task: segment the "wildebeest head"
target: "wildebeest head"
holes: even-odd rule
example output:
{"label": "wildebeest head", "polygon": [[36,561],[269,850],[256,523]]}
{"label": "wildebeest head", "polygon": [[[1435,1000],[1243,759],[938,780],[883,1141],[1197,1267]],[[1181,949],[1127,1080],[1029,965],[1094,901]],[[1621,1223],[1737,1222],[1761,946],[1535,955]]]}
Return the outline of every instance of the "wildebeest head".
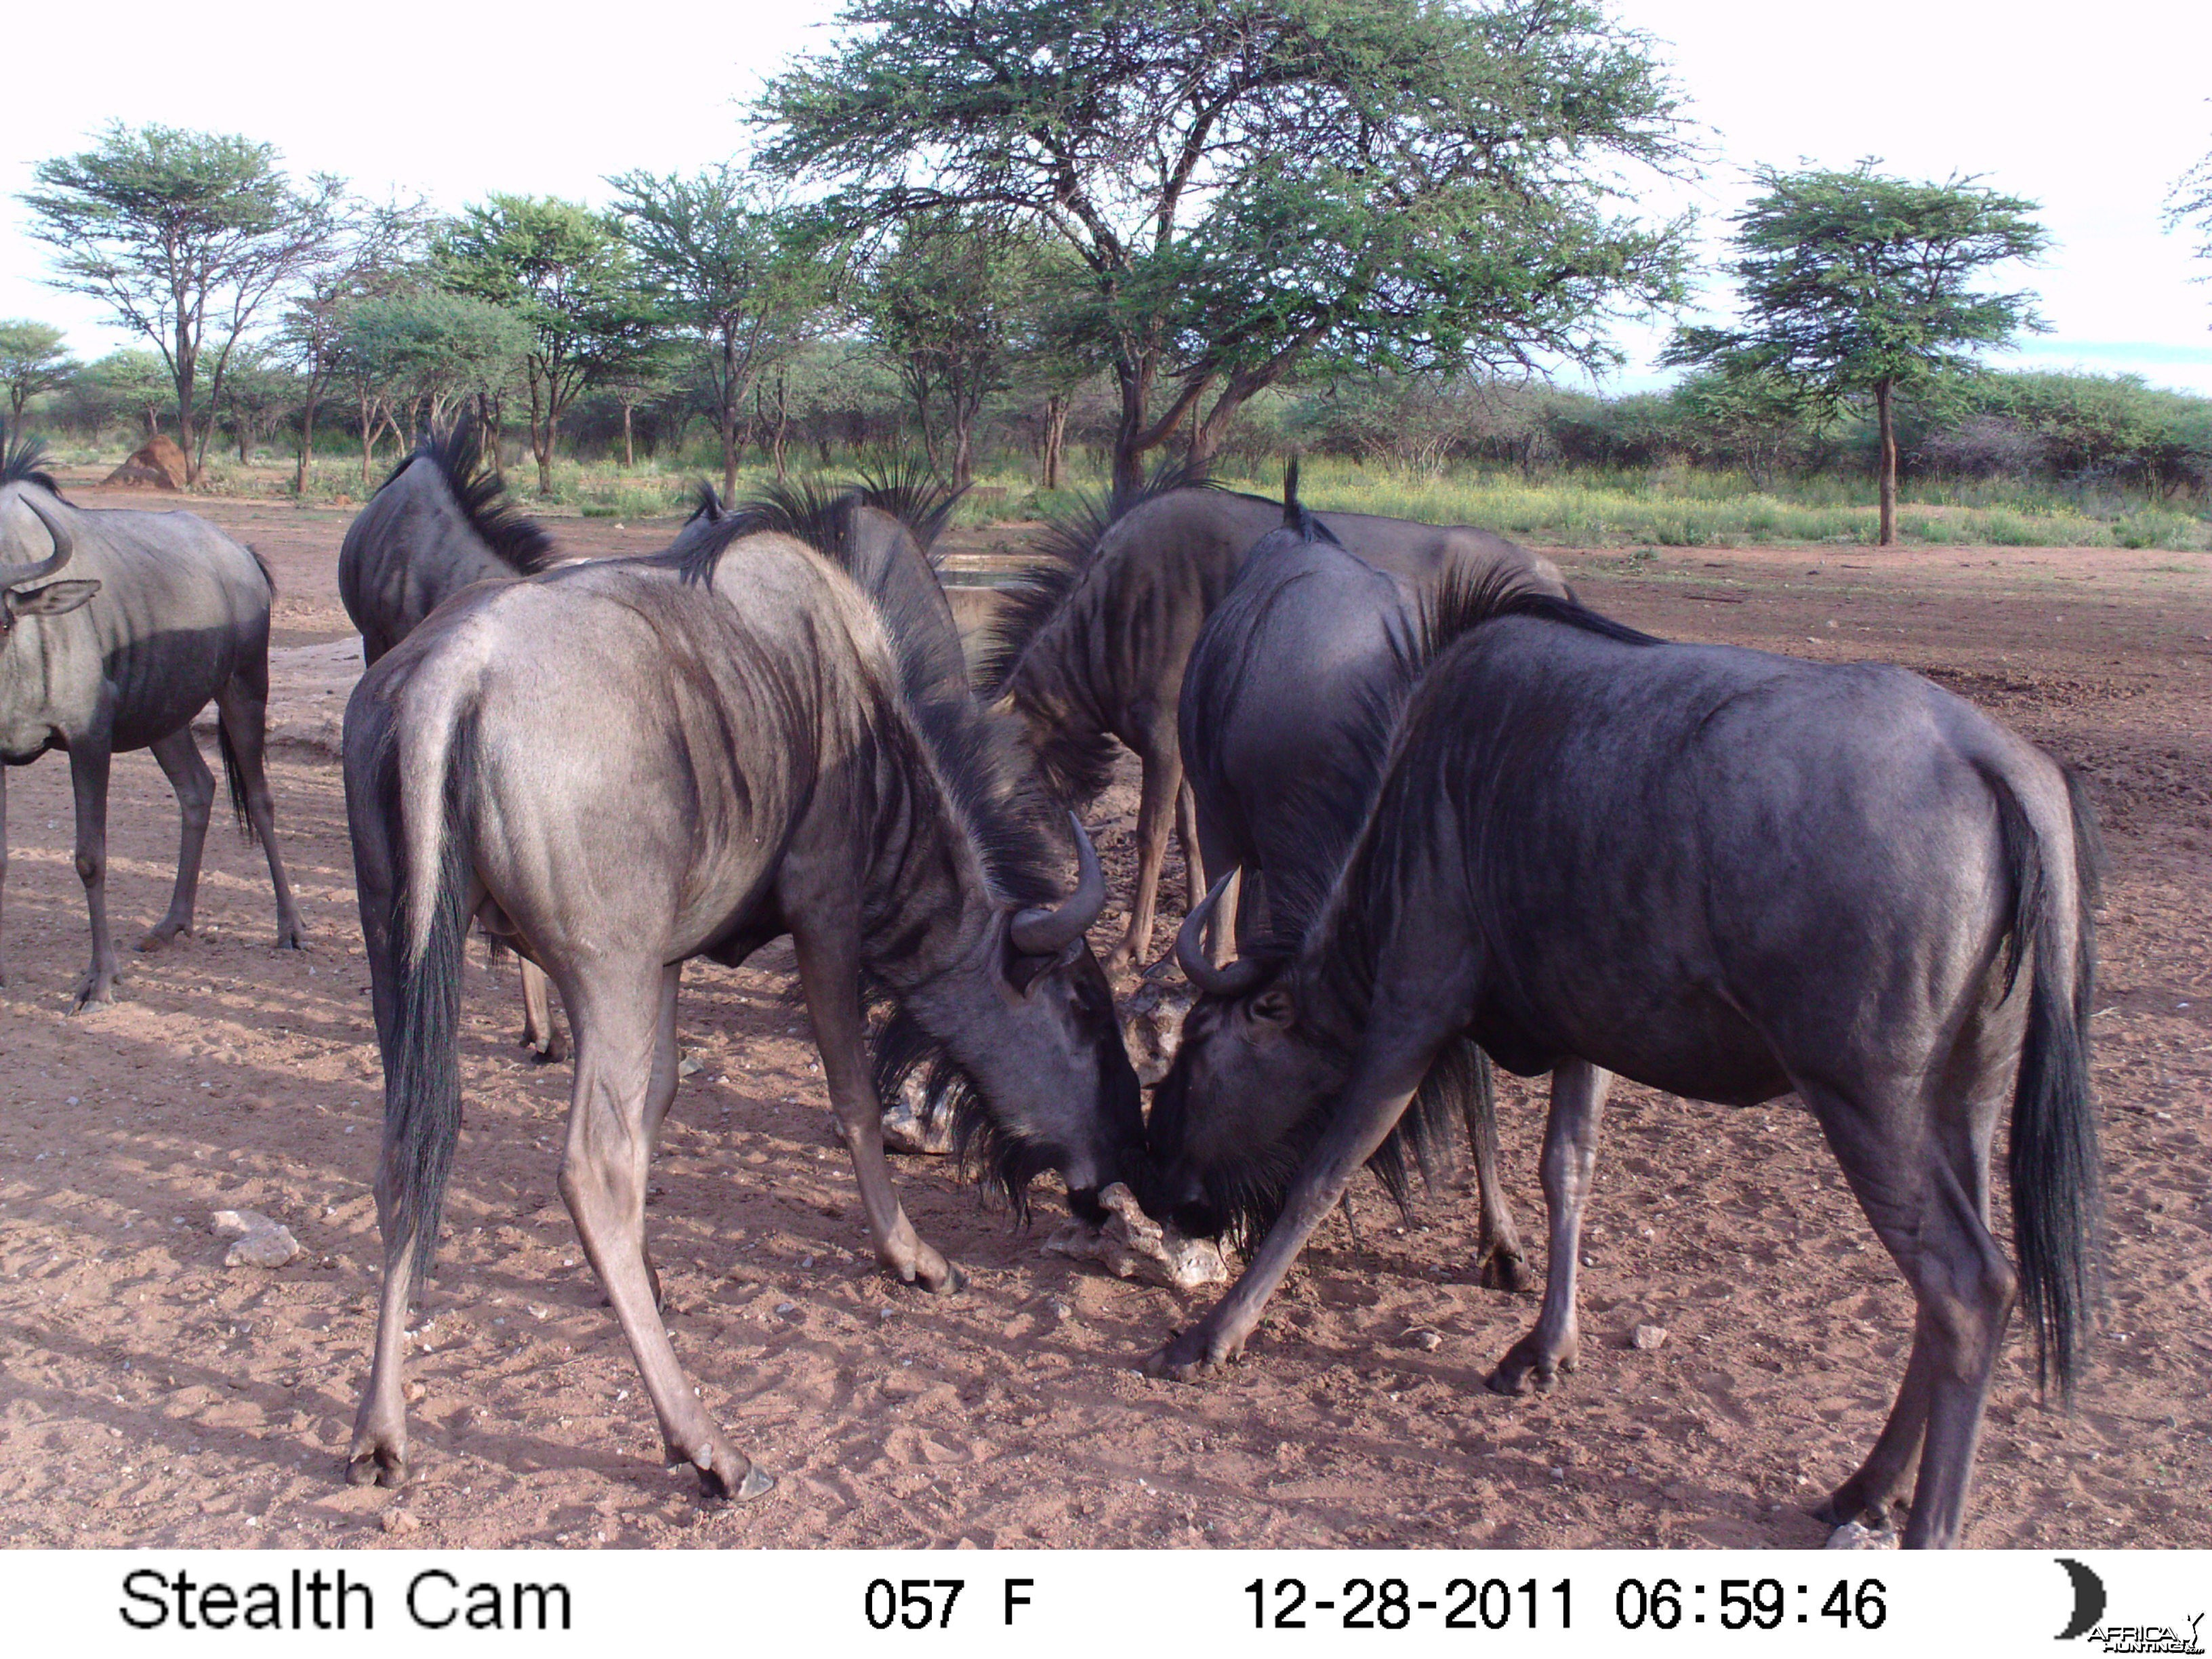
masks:
{"label": "wildebeest head", "polygon": [[1190,915],[1177,938],[1176,957],[1200,995],[1185,1017],[1175,1061],[1157,1087],[1146,1129],[1147,1152],[1139,1198],[1148,1212],[1195,1237],[1228,1234],[1248,1243],[1272,1224],[1289,1182],[1322,1126],[1328,1104],[1346,1080],[1347,1050],[1342,1043],[1319,1039],[1301,1014],[1288,955],[1243,957],[1224,968],[1214,968],[1203,948],[1202,929],[1227,878]]}
{"label": "wildebeest head", "polygon": [[13,546],[0,545],[0,641],[10,636],[19,617],[59,616],[83,605],[101,589],[98,580],[64,577],[61,574],[74,553],[74,537],[67,526],[39,501],[40,490],[35,486],[17,489],[15,496],[42,525],[52,545],[48,556],[23,563],[6,560]]}
{"label": "wildebeest head", "polygon": [[[878,1038],[878,1089],[888,1099],[912,1073],[921,1073],[932,1101],[951,1109],[962,1153],[973,1170],[1023,1207],[1029,1182],[1048,1170],[1060,1171],[1078,1212],[1100,1219],[1096,1193],[1106,1184],[1134,1178],[1142,1157],[1143,1129],[1139,1087],[1123,1044],[1110,987],[1084,934],[1104,905],[1105,885],[1095,852],[1079,823],[1073,825],[1080,872],[1075,893],[1056,902],[1002,907],[977,946],[988,958],[979,974],[960,974],[907,994]],[[977,1006],[971,992],[978,980],[988,988],[989,1003]]]}

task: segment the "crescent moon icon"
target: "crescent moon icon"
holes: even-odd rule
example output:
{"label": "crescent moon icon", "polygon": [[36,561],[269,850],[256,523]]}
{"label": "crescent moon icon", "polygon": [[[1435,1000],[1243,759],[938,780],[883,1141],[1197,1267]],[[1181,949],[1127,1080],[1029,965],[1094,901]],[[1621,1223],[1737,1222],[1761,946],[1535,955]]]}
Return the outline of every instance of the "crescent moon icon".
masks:
{"label": "crescent moon icon", "polygon": [[2075,1607],[2070,1623],[2054,1640],[2075,1640],[2095,1626],[2103,1615],[2106,1604],[2106,1593],[2099,1574],[2081,1562],[2070,1558],[2056,1558],[2069,1577],[2075,1597]]}

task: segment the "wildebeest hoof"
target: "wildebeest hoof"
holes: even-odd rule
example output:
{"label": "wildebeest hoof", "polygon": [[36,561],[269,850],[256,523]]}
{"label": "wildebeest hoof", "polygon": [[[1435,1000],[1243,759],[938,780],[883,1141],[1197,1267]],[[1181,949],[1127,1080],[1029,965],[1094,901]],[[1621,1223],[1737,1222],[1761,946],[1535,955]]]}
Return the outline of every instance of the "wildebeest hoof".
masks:
{"label": "wildebeest hoof", "polygon": [[968,1284],[967,1275],[953,1263],[948,1261],[944,1264],[943,1277],[933,1285],[925,1279],[920,1281],[933,1295],[950,1297],[965,1289]]}
{"label": "wildebeest hoof", "polygon": [[355,1486],[375,1486],[388,1489],[398,1489],[406,1483],[408,1472],[404,1455],[385,1447],[354,1455],[347,1466],[346,1477],[349,1484]]}
{"label": "wildebeest hoof", "polygon": [[295,921],[289,924],[281,924],[275,945],[278,950],[304,950],[304,927],[301,923]]}
{"label": "wildebeest hoof", "polygon": [[1486,1388],[1502,1395],[1516,1396],[1530,1393],[1548,1393],[1557,1385],[1559,1376],[1574,1370],[1573,1354],[1547,1355],[1536,1348],[1532,1340],[1525,1339],[1512,1348],[1486,1380]]}
{"label": "wildebeest hoof", "polygon": [[1146,1360],[1145,1367],[1147,1375],[1187,1382],[1222,1373],[1242,1355],[1243,1341],[1218,1346],[1203,1324],[1188,1332],[1179,1334]]}
{"label": "wildebeest hoof", "polygon": [[1808,1514],[1818,1522],[1832,1528],[1856,1523],[1875,1533],[1901,1531],[1903,1515],[1893,1513],[1893,1505],[1886,1500],[1869,1500],[1858,1481],[1855,1480],[1838,1489],[1825,1500],[1809,1510]]}
{"label": "wildebeest hoof", "polygon": [[702,1498],[710,1501],[752,1502],[775,1487],[775,1480],[756,1463],[718,1444],[702,1450],[695,1464],[698,1472]]}
{"label": "wildebeest hoof", "polygon": [[155,953],[164,950],[179,936],[189,936],[191,929],[185,924],[164,922],[152,928],[136,943],[136,950],[143,953]]}
{"label": "wildebeest hoof", "polygon": [[1494,1249],[1481,1263],[1478,1280],[1480,1287],[1510,1292],[1522,1292],[1533,1287],[1533,1279],[1524,1257]]}
{"label": "wildebeest hoof", "polygon": [[111,1006],[115,1002],[114,984],[118,976],[112,972],[106,974],[89,973],[79,980],[75,988],[73,1005],[70,1012],[72,1016],[82,1014],[92,1007]]}

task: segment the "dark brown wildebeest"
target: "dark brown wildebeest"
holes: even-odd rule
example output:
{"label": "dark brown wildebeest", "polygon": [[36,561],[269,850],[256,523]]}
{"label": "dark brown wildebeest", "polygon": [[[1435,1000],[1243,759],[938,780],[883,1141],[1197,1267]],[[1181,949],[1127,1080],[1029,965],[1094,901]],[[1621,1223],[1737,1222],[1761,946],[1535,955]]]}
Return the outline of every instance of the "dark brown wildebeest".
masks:
{"label": "dark brown wildebeest", "polygon": [[[1176,722],[1182,678],[1192,645],[1251,547],[1280,524],[1279,502],[1205,486],[1186,470],[1165,469],[1143,491],[1115,498],[1053,528],[1046,558],[1006,590],[979,678],[987,700],[1010,708],[1023,720],[1050,787],[1079,807],[1105,786],[1117,739],[1138,755],[1144,774],[1137,830],[1139,868],[1127,929],[1105,964],[1116,974],[1149,953],[1158,885],[1171,817],[1178,817],[1194,903],[1205,889],[1177,747]],[[1509,570],[1553,591],[1565,591],[1552,562],[1486,532],[1361,514],[1323,513],[1318,518],[1346,548],[1426,595],[1448,579],[1473,581],[1494,570]]]}
{"label": "dark brown wildebeest", "polygon": [[[1296,499],[1293,466],[1281,526],[1256,544],[1195,641],[1182,683],[1178,735],[1206,870],[1220,877],[1238,876],[1249,919],[1255,890],[1264,888],[1268,938],[1260,954],[1288,955],[1312,924],[1374,798],[1391,729],[1419,672],[1421,605],[1407,584],[1350,554]],[[1446,1045],[1418,1092],[1402,1135],[1384,1142],[1373,1167],[1402,1210],[1408,1200],[1402,1149],[1414,1151],[1425,1175],[1455,1120],[1464,1125],[1474,1160],[1481,1217],[1476,1267],[1481,1284],[1516,1291],[1529,1283],[1523,1253],[1498,1181],[1495,1103],[1487,1060],[1464,1037]],[[1221,989],[1211,953],[1200,951],[1189,922],[1178,957],[1198,990]]]}
{"label": "dark brown wildebeest", "polygon": [[863,981],[896,1005],[908,1061],[926,1042],[938,1078],[957,1092],[972,1159],[1018,1197],[1035,1174],[1057,1168],[1079,1208],[1137,1170],[1142,1133],[1138,1088],[1120,1041],[1109,988],[1083,938],[1105,897],[1095,856],[1080,836],[1077,892],[1054,902],[1056,854],[1009,801],[1002,772],[1015,758],[969,700],[915,696],[930,671],[896,614],[880,613],[842,572],[803,544],[738,514],[682,557],[600,561],[461,595],[365,674],[346,711],[345,781],[386,1084],[386,1146],[377,1186],[387,1259],[374,1366],[351,1445],[350,1479],[395,1486],[405,1479],[407,1440],[400,1376],[405,1307],[428,1262],[461,1110],[455,1030],[461,938],[471,915],[539,963],[558,985],[575,1028],[576,1064],[561,1189],[641,1370],[672,1459],[693,1464],[709,1493],[753,1495],[768,1480],[729,1444],[690,1386],[660,1320],[641,1227],[649,1158],[677,1087],[676,995],[683,962],[697,955],[734,964],[775,937],[791,935],[823,1064],[879,1258],[899,1279],[949,1291],[959,1276],[911,1227],[890,1185],[866,1042]]}
{"label": "dark brown wildebeest", "polygon": [[[1454,641],[1421,678],[1396,727],[1377,799],[1316,922],[1288,958],[1239,958],[1191,1012],[1174,1068],[1155,1094],[1145,1202],[1191,1231],[1266,1231],[1244,1276],[1210,1313],[1152,1358],[1153,1370],[1188,1378],[1235,1359],[1310,1231],[1397,1123],[1438,1050],[1466,1035],[1515,1072],[1554,1073],[1542,1171],[1551,1227],[1542,1314],[1491,1378],[1502,1393],[1548,1386],[1577,1356],[1574,1274],[1603,1100],[1614,1073],[1682,1096],[1740,1106],[1798,1092],[1918,1301],[1911,1354],[1893,1410],[1867,1460],[1823,1508],[1831,1522],[1887,1516],[1918,1452],[1907,1545],[1957,1542],[1990,1377],[2015,1301],[2024,1299],[2047,1371],[2070,1391],[2093,1286],[2100,1167],[2086,1054],[2094,966],[2094,823],[2076,781],[2038,750],[1960,700],[1906,672],[1873,665],[1817,665],[1737,647],[1662,644],[1559,599],[1497,585],[1462,599]],[[2008,1094],[2016,1271],[1989,1231],[1991,1142]]]}
{"label": "dark brown wildebeest", "polygon": [[[541,572],[564,561],[549,536],[507,498],[503,483],[489,460],[481,425],[465,413],[447,432],[426,429],[414,453],[402,459],[349,526],[341,546],[337,574],[341,601],[362,635],[364,665],[372,666],[448,598],[479,582],[507,582]],[[526,960],[520,968],[525,1017],[521,1043],[549,1063],[565,1055],[544,974]]]}
{"label": "dark brown wildebeest", "polygon": [[[304,930],[278,852],[263,762],[272,580],[258,556],[191,513],[79,509],[62,498],[32,441],[9,442],[0,428],[0,763],[25,765],[52,748],[68,750],[76,806],[75,864],[86,890],[92,938],[92,963],[75,988],[72,1012],[111,1001],[120,965],[108,930],[105,893],[106,806],[111,756],[149,747],[178,797],[182,824],[177,873],[167,912],[138,943],[140,951],[155,951],[192,929],[197,884],[215,791],[191,728],[193,719],[212,699],[219,710],[219,745],[238,822],[264,848],[277,903],[277,946],[298,949]],[[5,879],[5,771],[0,769],[0,884]]]}

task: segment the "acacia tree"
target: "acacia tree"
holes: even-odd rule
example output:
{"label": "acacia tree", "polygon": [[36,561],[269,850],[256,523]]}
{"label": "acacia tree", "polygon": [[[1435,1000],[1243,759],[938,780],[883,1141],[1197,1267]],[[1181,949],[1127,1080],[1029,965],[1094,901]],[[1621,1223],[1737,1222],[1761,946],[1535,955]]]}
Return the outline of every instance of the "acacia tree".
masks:
{"label": "acacia tree", "polygon": [[650,347],[665,325],[612,220],[561,198],[493,195],[484,205],[470,207],[441,239],[437,258],[447,288],[512,311],[532,331],[523,363],[531,413],[531,438],[542,495],[552,494],[551,471],[561,418],[580,395],[625,368]]}
{"label": "acacia tree", "polygon": [[664,317],[701,341],[702,364],[720,445],[725,496],[734,493],[746,404],[760,377],[817,332],[836,261],[824,259],[819,239],[789,206],[734,165],[726,161],[688,177],[636,171],[608,179],[619,194],[612,208],[624,237],[638,258]]}
{"label": "acacia tree", "polygon": [[[2172,231],[2191,223],[2202,239],[2195,251],[2197,258],[2212,263],[2212,153],[2208,154],[2179,179],[2168,196],[2166,214],[2166,229]],[[2199,280],[2212,281],[2212,276]]]}
{"label": "acacia tree", "polygon": [[66,384],[82,367],[66,349],[64,333],[57,327],[26,319],[0,320],[0,383],[6,386],[9,408],[9,430],[20,435],[26,408],[31,398]]}
{"label": "acacia tree", "polygon": [[1492,0],[1480,6],[1408,0],[848,0],[836,42],[769,82],[757,118],[767,130],[762,162],[781,177],[833,184],[832,210],[854,228],[958,207],[1020,216],[1073,246],[1088,268],[1120,395],[1115,482],[1133,483],[1146,454],[1185,431],[1194,459],[1210,457],[1247,401],[1316,350],[1382,367],[1449,367],[1559,356],[1591,365],[1613,361],[1601,331],[1610,309],[1673,299],[1684,225],[1645,229],[1614,215],[1624,161],[1668,167],[1684,159],[1673,94],[1644,37],[1613,23],[1593,0]]}
{"label": "acacia tree", "polygon": [[58,252],[52,286],[100,300],[161,354],[175,388],[189,483],[199,478],[229,357],[262,307],[318,259],[330,240],[343,185],[331,175],[313,174],[304,190],[294,190],[272,147],[232,135],[202,133],[151,125],[134,130],[117,121],[93,149],[40,162],[33,171],[41,187],[21,196],[33,214],[33,236]]}
{"label": "acacia tree", "polygon": [[1972,177],[1917,184],[1876,175],[1871,158],[1849,171],[1756,169],[1759,195],[1733,219],[1738,258],[1728,269],[1741,286],[1743,323],[1741,328],[1690,327],[1679,330],[1661,357],[1666,364],[1711,366],[1740,374],[1773,374],[1806,391],[1830,410],[1851,398],[1871,398],[1879,424],[1880,545],[1893,544],[1897,462],[1893,399],[1972,368],[1978,350],[2007,344],[2021,330],[2040,329],[2027,293],[1989,293],[1974,286],[1989,266],[2034,258],[2049,243],[2047,234],[2028,216],[2039,204],[1981,188]]}
{"label": "acacia tree", "polygon": [[972,483],[975,428],[985,398],[1011,384],[1022,349],[1029,344],[1048,269],[1033,238],[975,215],[948,211],[906,220],[860,282],[854,306],[868,338],[895,369],[915,407],[930,462],[957,490]]}
{"label": "acacia tree", "polygon": [[341,367],[341,334],[354,307],[365,299],[391,295],[422,282],[416,267],[427,251],[430,221],[422,202],[394,199],[386,203],[349,205],[322,258],[303,275],[279,327],[282,347],[301,376],[299,435],[294,483],[295,495],[304,492],[313,462],[316,419],[323,399]]}

